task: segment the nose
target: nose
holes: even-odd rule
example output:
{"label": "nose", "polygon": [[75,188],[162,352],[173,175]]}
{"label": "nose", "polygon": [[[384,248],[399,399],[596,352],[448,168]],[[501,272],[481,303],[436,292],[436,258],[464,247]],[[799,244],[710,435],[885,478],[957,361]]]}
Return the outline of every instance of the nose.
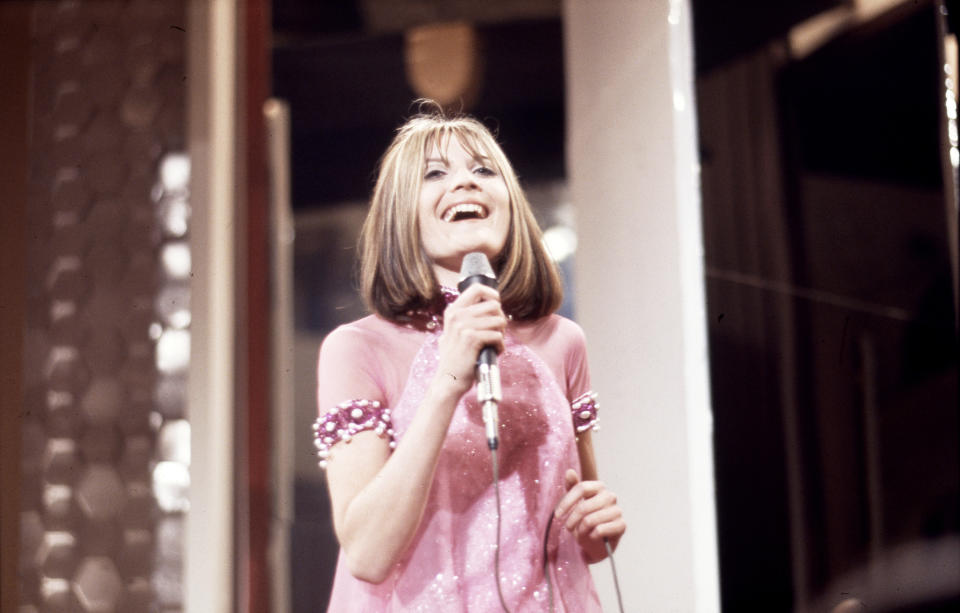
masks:
{"label": "nose", "polygon": [[466,189],[474,189],[478,188],[478,183],[476,182],[476,178],[469,168],[463,167],[455,172],[454,177],[453,190]]}

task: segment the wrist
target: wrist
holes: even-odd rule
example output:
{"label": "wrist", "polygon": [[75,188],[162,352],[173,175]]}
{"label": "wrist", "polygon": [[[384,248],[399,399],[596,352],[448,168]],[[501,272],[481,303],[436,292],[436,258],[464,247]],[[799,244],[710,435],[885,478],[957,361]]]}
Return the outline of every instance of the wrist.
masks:
{"label": "wrist", "polygon": [[455,407],[463,395],[469,390],[471,385],[465,385],[464,377],[459,377],[452,373],[444,371],[438,371],[434,376],[427,390],[427,395],[440,404],[446,406]]}

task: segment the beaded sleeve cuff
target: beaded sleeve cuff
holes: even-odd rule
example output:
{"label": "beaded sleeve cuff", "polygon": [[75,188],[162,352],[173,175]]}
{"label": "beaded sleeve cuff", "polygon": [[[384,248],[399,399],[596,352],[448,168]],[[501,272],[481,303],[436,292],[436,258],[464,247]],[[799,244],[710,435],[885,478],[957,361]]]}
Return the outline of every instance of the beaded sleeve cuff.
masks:
{"label": "beaded sleeve cuff", "polygon": [[393,429],[391,423],[390,409],[381,406],[380,402],[361,399],[355,399],[340,403],[318,418],[313,424],[314,442],[319,460],[319,468],[326,468],[331,448],[340,441],[349,443],[354,435],[365,430],[374,430],[379,436],[388,438],[391,449],[396,447]]}
{"label": "beaded sleeve cuff", "polygon": [[575,431],[579,434],[589,429],[596,431],[599,430],[598,421],[598,410],[600,405],[597,401],[597,393],[589,391],[574,400],[571,404],[571,409]]}

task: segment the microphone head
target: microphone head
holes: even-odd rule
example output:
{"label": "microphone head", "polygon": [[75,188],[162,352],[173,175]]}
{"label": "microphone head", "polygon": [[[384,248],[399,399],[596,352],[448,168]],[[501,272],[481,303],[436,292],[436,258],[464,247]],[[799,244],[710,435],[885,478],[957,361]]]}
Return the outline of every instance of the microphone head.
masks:
{"label": "microphone head", "polygon": [[461,281],[475,275],[482,275],[494,279],[496,278],[492,268],[486,255],[481,252],[472,252],[465,255],[462,261],[460,276]]}
{"label": "microphone head", "polygon": [[462,261],[458,290],[462,293],[474,283],[481,283],[490,287],[496,288],[497,284],[496,277],[486,255],[480,252],[472,252],[465,255]]}

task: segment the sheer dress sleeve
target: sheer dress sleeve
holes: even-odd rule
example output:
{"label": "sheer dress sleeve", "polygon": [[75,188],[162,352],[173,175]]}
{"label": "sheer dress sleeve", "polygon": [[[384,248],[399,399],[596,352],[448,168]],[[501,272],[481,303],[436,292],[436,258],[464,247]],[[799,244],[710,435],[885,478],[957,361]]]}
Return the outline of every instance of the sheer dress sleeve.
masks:
{"label": "sheer dress sleeve", "polygon": [[575,431],[578,434],[591,429],[598,430],[598,412],[599,406],[596,393],[592,391],[587,356],[585,335],[579,325],[571,322],[567,327],[570,336],[567,349],[565,363],[567,386],[567,395],[571,408],[571,415]]}
{"label": "sheer dress sleeve", "polygon": [[395,444],[389,408],[386,404],[382,374],[375,346],[375,340],[369,337],[370,333],[354,325],[346,325],[338,328],[329,334],[321,346],[318,363],[317,384],[318,417],[313,426],[314,441],[321,468],[325,468],[335,446],[340,443],[349,443],[354,435],[366,430],[372,430],[378,435],[387,439],[392,448]]}

